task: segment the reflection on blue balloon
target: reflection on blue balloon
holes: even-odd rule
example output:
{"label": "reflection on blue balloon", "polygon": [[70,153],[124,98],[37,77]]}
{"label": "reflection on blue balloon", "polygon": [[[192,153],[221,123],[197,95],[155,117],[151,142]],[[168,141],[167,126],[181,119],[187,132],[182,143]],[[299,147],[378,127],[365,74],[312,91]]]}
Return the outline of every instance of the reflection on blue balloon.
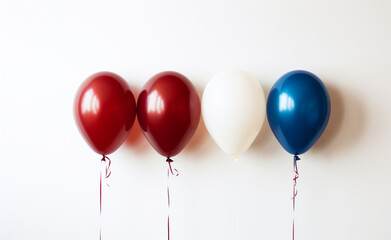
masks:
{"label": "reflection on blue balloon", "polygon": [[302,154],[312,147],[312,146],[322,134],[328,122],[330,114],[330,100],[328,92],[325,86],[317,76],[307,71],[299,70],[289,72],[281,77],[273,86],[268,97],[267,106],[267,115],[270,126],[277,139],[287,152],[295,155]]}

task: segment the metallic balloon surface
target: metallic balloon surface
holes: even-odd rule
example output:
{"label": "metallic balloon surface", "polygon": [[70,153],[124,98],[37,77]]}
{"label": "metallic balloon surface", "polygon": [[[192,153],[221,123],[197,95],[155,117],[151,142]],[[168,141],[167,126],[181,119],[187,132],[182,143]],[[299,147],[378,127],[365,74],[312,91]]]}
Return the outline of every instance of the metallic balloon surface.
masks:
{"label": "metallic balloon surface", "polygon": [[135,120],[136,112],[136,106],[134,96],[125,80],[116,74],[108,72],[100,72],[92,75],[85,80],[80,87],[75,97],[74,106],[74,116],[79,129],[86,141],[94,151],[100,154],[105,155],[112,153],[120,147],[127,137]]}
{"label": "metallic balloon surface", "polygon": [[267,115],[270,126],[275,136],[286,151],[292,154],[302,154],[312,147],[324,131],[328,122],[330,114],[330,100],[328,92],[325,86],[317,76],[309,72],[301,70],[297,70],[289,72],[281,77],[273,86],[270,92],[267,103]]}
{"label": "metallic balloon surface", "polygon": [[169,71],[159,73],[151,78],[142,89],[137,102],[137,115],[140,126],[146,138],[157,152],[163,156],[170,157],[177,155],[186,145],[194,134],[199,123],[201,110],[199,97],[192,83],[184,76],[179,73]]}

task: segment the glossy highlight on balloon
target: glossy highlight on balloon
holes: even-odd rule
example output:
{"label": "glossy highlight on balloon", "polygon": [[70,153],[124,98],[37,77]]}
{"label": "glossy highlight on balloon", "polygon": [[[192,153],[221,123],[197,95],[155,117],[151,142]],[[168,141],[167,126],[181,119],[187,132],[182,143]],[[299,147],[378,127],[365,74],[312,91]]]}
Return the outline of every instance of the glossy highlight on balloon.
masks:
{"label": "glossy highlight on balloon", "polygon": [[118,149],[125,140],[129,133],[134,122],[136,114],[136,105],[134,96],[125,80],[116,74],[109,72],[99,72],[92,75],[85,80],[77,91],[74,102],[74,115],[77,126],[85,140],[94,151],[102,155],[107,155]]}
{"label": "glossy highlight on balloon", "polygon": [[318,139],[326,128],[330,114],[330,99],[328,91],[322,81],[315,75],[307,71],[299,70],[289,72],[281,77],[273,86],[270,92],[267,103],[267,115],[270,126],[275,136],[286,151],[292,154],[296,155],[304,153],[309,150]]}
{"label": "glossy highlight on balloon", "polygon": [[154,76],[146,83],[142,89],[137,102],[137,115],[140,126],[144,135],[156,151],[160,154],[166,157],[172,157],[181,152],[194,134],[199,124],[201,110],[199,97],[192,83],[183,75],[176,72],[169,71],[159,73]]}

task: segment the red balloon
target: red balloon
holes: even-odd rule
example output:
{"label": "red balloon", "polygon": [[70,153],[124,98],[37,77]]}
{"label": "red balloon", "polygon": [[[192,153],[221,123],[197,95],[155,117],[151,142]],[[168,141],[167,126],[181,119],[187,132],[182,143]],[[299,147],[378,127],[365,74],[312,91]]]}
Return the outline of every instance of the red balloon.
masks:
{"label": "red balloon", "polygon": [[150,79],[143,87],[139,96],[137,104],[137,117],[142,130],[147,139],[157,152],[163,156],[170,157],[177,155],[186,145],[194,134],[199,123],[201,111],[200,100],[196,91],[193,85],[186,77],[179,73],[175,72],[161,72]]}
{"label": "red balloon", "polygon": [[114,73],[106,72],[98,72],[87,78],[80,87],[75,97],[74,106],[74,114],[77,125],[82,135],[93,150],[99,154],[106,155],[111,153],[118,149],[127,137],[135,120],[136,110],[135,98],[128,85],[124,79]]}

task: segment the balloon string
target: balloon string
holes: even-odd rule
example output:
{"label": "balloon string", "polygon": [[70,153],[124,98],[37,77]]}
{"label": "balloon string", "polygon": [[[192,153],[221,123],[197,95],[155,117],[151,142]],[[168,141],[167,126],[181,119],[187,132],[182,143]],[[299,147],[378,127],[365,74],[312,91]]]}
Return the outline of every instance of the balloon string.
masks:
{"label": "balloon string", "polygon": [[295,200],[298,192],[297,189],[297,179],[299,178],[299,174],[297,165],[297,161],[301,159],[296,155],[294,157],[294,164],[293,168],[294,172],[293,185],[293,195],[292,199],[293,205],[293,217],[292,234],[292,240],[296,239],[295,238],[295,228],[294,224],[295,208]]}
{"label": "balloon string", "polygon": [[[103,170],[101,166],[100,177],[100,226],[99,239],[101,240],[102,224],[102,174]],[[105,172],[105,178],[107,179],[111,174],[110,165],[111,167],[111,162],[110,158],[109,158],[105,155],[104,154],[101,160],[101,165],[104,163],[106,163]],[[108,187],[110,185],[106,183]]]}
{"label": "balloon string", "polygon": [[168,163],[167,180],[167,188],[168,206],[168,217],[167,221],[168,233],[168,240],[170,240],[170,174],[174,176],[178,176],[179,174],[179,172],[175,168],[173,169],[171,165],[171,163],[174,161],[168,157],[166,161]]}
{"label": "balloon string", "polygon": [[166,162],[168,163],[169,167],[169,173],[170,173],[175,176],[178,176],[179,174],[178,170],[174,168],[172,168],[171,164],[173,161],[172,159],[168,158],[167,158]]}

